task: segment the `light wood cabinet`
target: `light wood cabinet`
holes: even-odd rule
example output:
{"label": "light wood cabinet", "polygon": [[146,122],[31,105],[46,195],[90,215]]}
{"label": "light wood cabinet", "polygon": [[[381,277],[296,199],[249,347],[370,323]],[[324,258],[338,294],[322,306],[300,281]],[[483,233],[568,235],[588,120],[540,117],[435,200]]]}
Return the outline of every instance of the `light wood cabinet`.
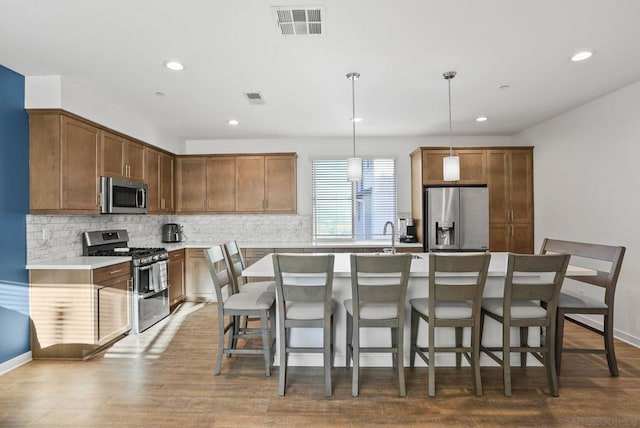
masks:
{"label": "light wood cabinet", "polygon": [[412,216],[415,222],[419,242],[424,242],[423,230],[424,226],[423,210],[424,186],[433,185],[460,185],[487,184],[489,192],[489,246],[491,251],[510,251],[524,253],[533,253],[533,147],[479,147],[475,148],[456,148],[453,153],[460,156],[461,176],[459,181],[447,182],[442,179],[442,159],[449,154],[449,150],[444,148],[420,148],[411,154]]}
{"label": "light wood cabinet", "polygon": [[517,149],[519,148],[501,149],[488,149],[488,160],[489,170],[488,181],[490,200],[490,251],[508,251],[522,253],[533,253],[533,153],[532,148]]}
{"label": "light wood cabinet", "polygon": [[207,262],[204,255],[204,249],[187,248],[185,251],[185,264],[186,268],[185,283],[185,288],[186,300],[191,301],[216,301],[213,283],[209,271]]}
{"label": "light wood cabinet", "polygon": [[131,271],[131,262],[126,262],[93,270],[73,270],[59,269],[30,271],[30,314],[32,322],[31,337],[32,358],[86,358],[118,339],[130,329]]}
{"label": "light wood cabinet", "polygon": [[145,181],[148,186],[148,209],[149,213],[168,213],[173,212],[174,208],[173,199],[173,156],[148,147],[145,150]]}
{"label": "light wood cabinet", "polygon": [[449,155],[449,149],[430,149],[428,150],[422,150],[422,163],[423,185],[455,185],[482,184],[486,183],[487,164],[486,157],[486,151],[482,149],[454,149],[452,153],[460,158],[460,180],[456,181],[443,181],[443,159]]}
{"label": "light wood cabinet", "polygon": [[206,184],[206,191],[207,211],[218,212],[234,212],[236,209],[236,203],[235,199],[236,191],[236,157],[221,156],[223,157],[207,157],[206,162],[207,179]]}
{"label": "light wood cabinet", "polygon": [[178,157],[176,161],[176,212],[206,212],[206,181],[207,183],[206,161],[206,157]]}
{"label": "light wood cabinet", "polygon": [[169,287],[169,301],[171,308],[185,299],[185,249],[180,250],[169,251],[168,273]]}
{"label": "light wood cabinet", "polygon": [[144,146],[129,140],[119,135],[106,131],[101,131],[102,176],[106,176],[136,181],[143,181],[145,177],[144,172],[145,161],[144,156]]}
{"label": "light wood cabinet", "polygon": [[62,114],[58,111],[44,110],[30,111],[30,207],[31,213],[38,214],[50,213],[93,214],[99,213],[100,137],[100,130],[96,127],[70,116]]}
{"label": "light wood cabinet", "polygon": [[293,154],[275,154],[271,155],[239,155],[193,156],[178,157],[176,163],[176,190],[177,198],[176,211],[186,213],[295,213],[297,209],[296,164],[297,156]]}

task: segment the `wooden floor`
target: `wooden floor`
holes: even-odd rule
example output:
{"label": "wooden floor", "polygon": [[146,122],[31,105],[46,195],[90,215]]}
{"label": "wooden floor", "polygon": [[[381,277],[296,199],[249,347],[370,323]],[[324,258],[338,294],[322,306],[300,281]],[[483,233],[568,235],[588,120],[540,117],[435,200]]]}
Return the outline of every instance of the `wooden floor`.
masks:
{"label": "wooden floor", "polygon": [[[222,375],[213,376],[217,338],[214,332],[215,305],[184,304],[171,319],[140,335],[127,337],[102,355],[85,362],[33,361],[0,377],[0,427],[20,426],[126,426],[137,427],[156,426],[208,427],[287,426],[366,426],[379,425],[402,426],[640,426],[640,350],[617,341],[620,377],[610,378],[603,355],[566,354],[560,384],[560,398],[549,396],[543,367],[513,368],[513,397],[503,397],[501,369],[492,367],[482,367],[484,395],[478,398],[472,394],[470,369],[438,368],[436,372],[437,398],[427,397],[427,372],[425,368],[407,369],[407,398],[398,398],[396,381],[392,368],[364,368],[361,372],[360,397],[351,397],[350,371],[344,368],[333,369],[334,396],[325,399],[321,369],[291,367],[286,397],[277,395],[277,367],[267,379],[261,358],[240,356],[224,359]],[[580,346],[598,341],[598,337],[567,324],[567,343]]]}

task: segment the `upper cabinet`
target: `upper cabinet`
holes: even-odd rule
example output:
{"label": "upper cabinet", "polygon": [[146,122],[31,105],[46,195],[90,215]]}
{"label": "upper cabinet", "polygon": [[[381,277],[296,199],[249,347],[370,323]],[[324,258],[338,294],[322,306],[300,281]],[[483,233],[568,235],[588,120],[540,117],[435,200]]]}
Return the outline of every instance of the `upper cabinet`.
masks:
{"label": "upper cabinet", "polygon": [[121,136],[106,131],[102,131],[102,174],[100,175],[111,177],[126,179],[134,181],[144,181],[144,146],[140,144],[133,142]]}
{"label": "upper cabinet", "polygon": [[454,149],[452,153],[460,158],[460,180],[456,181],[443,181],[443,159],[450,154],[449,149],[426,149],[422,150],[423,174],[423,185],[455,185],[482,184],[486,183],[487,164],[486,155],[486,151],[482,149]]}
{"label": "upper cabinet", "polygon": [[100,143],[100,129],[90,124],[67,115],[62,114],[58,111],[43,110],[30,112],[30,213],[98,214],[100,210],[99,202],[99,179],[101,168]]}
{"label": "upper cabinet", "polygon": [[176,176],[177,212],[186,213],[212,212],[219,213],[295,213],[297,209],[296,200],[296,162],[297,158],[296,154],[242,155],[198,156],[177,157]]}
{"label": "upper cabinet", "polygon": [[145,166],[145,177],[144,181],[148,186],[148,213],[169,213],[174,211],[173,194],[174,160],[173,156],[146,146],[144,150]]}

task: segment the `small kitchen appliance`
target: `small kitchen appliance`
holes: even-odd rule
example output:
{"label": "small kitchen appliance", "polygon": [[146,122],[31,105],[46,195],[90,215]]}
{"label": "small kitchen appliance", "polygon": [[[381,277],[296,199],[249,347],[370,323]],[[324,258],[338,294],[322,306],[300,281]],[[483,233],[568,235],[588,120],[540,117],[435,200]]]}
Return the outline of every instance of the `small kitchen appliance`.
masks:
{"label": "small kitchen appliance", "polygon": [[164,248],[128,248],[129,237],[125,229],[83,232],[83,256],[130,256],[132,260],[132,296],[130,306],[132,333],[142,332],[170,314],[169,297],[168,270],[168,251]]}
{"label": "small kitchen appliance", "polygon": [[183,230],[183,226],[173,223],[168,223],[163,225],[162,234],[162,242],[169,243],[175,242],[179,242],[183,241],[184,237]]}
{"label": "small kitchen appliance", "polygon": [[414,220],[411,218],[399,218],[399,241],[405,243],[413,243],[417,242],[416,229],[415,230]]}

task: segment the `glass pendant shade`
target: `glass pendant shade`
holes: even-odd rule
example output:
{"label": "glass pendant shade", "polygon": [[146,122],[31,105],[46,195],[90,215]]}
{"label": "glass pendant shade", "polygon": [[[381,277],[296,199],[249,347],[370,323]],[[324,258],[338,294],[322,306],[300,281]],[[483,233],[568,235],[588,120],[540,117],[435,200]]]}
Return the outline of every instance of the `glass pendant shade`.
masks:
{"label": "glass pendant shade", "polygon": [[458,156],[448,156],[443,158],[443,177],[444,181],[456,181],[460,179],[460,164]]}
{"label": "glass pendant shade", "polygon": [[354,182],[360,181],[362,178],[362,158],[356,157],[351,157],[347,159],[347,172],[348,180]]}

